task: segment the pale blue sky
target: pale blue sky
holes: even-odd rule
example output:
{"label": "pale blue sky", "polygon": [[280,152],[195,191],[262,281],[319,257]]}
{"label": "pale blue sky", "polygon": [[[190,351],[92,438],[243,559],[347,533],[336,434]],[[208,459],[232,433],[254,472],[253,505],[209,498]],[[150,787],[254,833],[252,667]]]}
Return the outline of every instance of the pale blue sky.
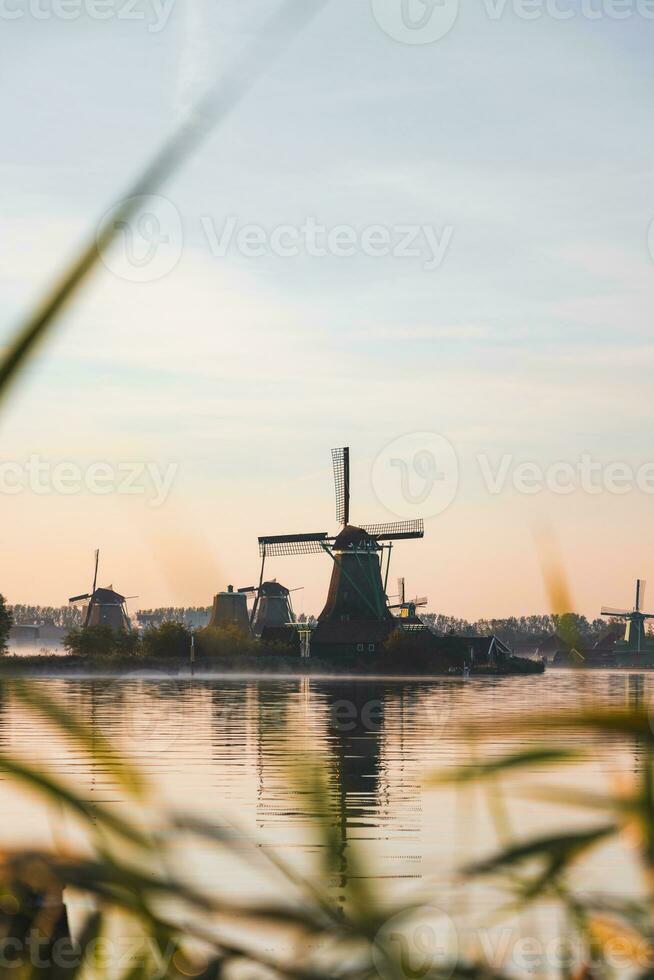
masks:
{"label": "pale blue sky", "polygon": [[[461,466],[460,494],[446,512],[428,521],[426,541],[400,549],[398,568],[438,611],[475,615],[545,609],[531,527],[545,518],[556,528],[578,602],[588,612],[631,599],[632,578],[653,568],[652,497],[636,491],[624,496],[489,495],[480,482],[475,456],[513,454],[517,461],[574,461],[583,453],[637,465],[651,458],[654,272],[647,232],[654,214],[653,21],[642,17],[523,21],[508,9],[500,20],[490,20],[482,3],[464,3],[451,33],[432,44],[408,46],[389,38],[375,22],[369,1],[332,2],[163,193],[181,216],[185,244],[180,261],[165,278],[150,283],[123,282],[102,268],[37,360],[2,424],[3,459],[20,459],[33,451],[53,459],[172,460],[181,466],[169,503],[154,511],[139,497],[5,496],[4,513],[12,514],[0,585],[12,600],[57,601],[76,590],[97,544],[114,584],[148,603],[207,603],[214,590],[256,575],[256,534],[333,528],[329,447],[350,443],[356,464],[354,519],[392,520],[369,481],[372,462],[386,443],[410,431],[443,433],[455,446]],[[0,110],[4,131],[1,185],[3,330],[9,330],[194,97],[260,26],[273,3],[176,0],[166,27],[152,34],[145,21],[37,20],[31,15],[1,23]],[[220,229],[229,214],[267,229],[315,218],[327,226],[428,225],[453,232],[441,266],[428,271],[420,258],[211,255],[202,219]],[[319,610],[329,568],[309,559],[270,570],[305,587],[306,609]]]}

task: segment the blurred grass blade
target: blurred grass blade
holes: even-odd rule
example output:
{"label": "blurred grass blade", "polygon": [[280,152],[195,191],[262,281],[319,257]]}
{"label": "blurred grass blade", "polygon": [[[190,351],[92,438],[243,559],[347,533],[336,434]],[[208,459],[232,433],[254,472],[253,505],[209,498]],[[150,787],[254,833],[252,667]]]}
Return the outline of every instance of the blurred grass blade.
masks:
{"label": "blurred grass blade", "polygon": [[487,779],[508,771],[574,761],[582,757],[582,753],[578,751],[543,747],[532,749],[479,763],[474,763],[441,773],[437,773],[427,781],[432,784],[462,784]]}
{"label": "blurred grass blade", "polygon": [[141,174],[117,201],[112,210],[112,220],[102,224],[65,271],[9,344],[0,362],[0,400],[4,397],[11,382],[37,344],[41,341],[57,316],[94,268],[102,251],[109,247],[118,230],[139,210],[139,198],[156,190],[194,150],[205,136],[235,108],[295,36],[325,4],[327,0],[287,0],[269,20],[227,73],[213,85],[164,144]]}
{"label": "blurred grass blade", "polygon": [[177,814],[174,820],[174,826],[178,829],[184,831],[234,850],[240,846],[239,855],[260,863],[263,859],[276,870],[303,895],[312,902],[332,923],[336,921],[344,925],[342,913],[332,902],[324,891],[305,878],[284,862],[270,848],[261,848],[259,843],[226,824],[211,824],[201,818],[183,814]]}
{"label": "blurred grass blade", "polygon": [[612,823],[598,827],[568,834],[550,835],[534,838],[522,844],[509,847],[489,858],[469,865],[464,868],[464,873],[470,876],[482,875],[523,864],[533,859],[543,858],[549,865],[561,868],[570,864],[584,852],[617,831],[617,826]]}
{"label": "blurred grass blade", "polygon": [[[64,965],[62,956],[60,965],[54,967],[50,980],[71,980],[83,973],[87,973],[89,965],[89,951],[93,948],[93,955],[97,960],[98,954],[97,940],[101,937],[103,926],[103,913],[99,911],[90,914],[85,922],[76,944],[79,952],[77,956],[70,965]],[[98,962],[92,964],[94,968],[91,975],[95,977],[99,975]]]}
{"label": "blurred grass blade", "polygon": [[31,684],[19,681],[10,681],[9,689],[15,697],[30,709],[41,715],[54,725],[62,735],[78,746],[93,759],[100,761],[125,789],[136,795],[142,795],[145,790],[145,782],[140,773],[115,751],[98,728],[92,729],[76,714],[40,692]]}
{"label": "blurred grass blade", "polygon": [[85,802],[72,791],[43,771],[31,767],[0,752],[0,768],[55,803],[63,804],[93,826],[101,824],[135,844],[147,847],[151,846],[150,840],[134,827],[97,803],[90,804]]}

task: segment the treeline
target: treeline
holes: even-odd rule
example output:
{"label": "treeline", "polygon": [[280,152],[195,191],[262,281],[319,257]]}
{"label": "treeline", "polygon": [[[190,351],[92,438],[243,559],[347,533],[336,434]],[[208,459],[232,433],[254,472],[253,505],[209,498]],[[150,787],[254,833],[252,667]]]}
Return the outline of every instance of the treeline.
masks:
{"label": "treeline", "polygon": [[84,611],[81,607],[68,605],[58,607],[34,605],[26,605],[17,604],[8,607],[15,625],[30,625],[51,622],[56,626],[66,629],[71,629],[82,624]]}
{"label": "treeline", "polygon": [[211,607],[159,607],[153,609],[139,610],[136,614],[136,619],[140,626],[160,626],[164,623],[177,622],[193,627],[201,627],[207,625],[210,617]]}
{"label": "treeline", "polygon": [[[433,613],[422,613],[418,610],[420,617],[433,632],[439,635],[451,633],[458,635],[496,635],[510,646],[516,643],[532,643],[537,644],[556,632],[566,637],[573,636],[590,645],[597,641],[615,623],[601,618],[590,621],[583,615],[571,613],[562,616],[546,615],[470,620]],[[15,624],[22,625],[49,622],[68,630],[82,626],[84,611],[80,606],[63,606],[15,605],[8,607]],[[150,626],[158,627],[165,623],[176,622],[195,629],[205,627],[209,622],[211,606],[198,607],[160,607],[138,611],[135,615],[136,623],[143,628]],[[298,620],[313,625],[317,621],[313,615],[300,614]]]}
{"label": "treeline", "polygon": [[451,633],[458,635],[495,635],[510,646],[516,643],[538,643],[555,633],[564,637],[578,638],[589,645],[595,642],[616,623],[600,618],[589,621],[585,616],[574,613],[559,615],[535,615],[497,619],[481,619],[473,621],[431,613],[420,614],[421,619],[436,633],[440,635]]}

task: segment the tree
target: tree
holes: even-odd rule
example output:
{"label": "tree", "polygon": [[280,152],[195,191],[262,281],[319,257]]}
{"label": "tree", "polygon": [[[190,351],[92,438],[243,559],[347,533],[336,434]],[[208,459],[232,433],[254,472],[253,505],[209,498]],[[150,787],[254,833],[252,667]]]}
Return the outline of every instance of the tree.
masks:
{"label": "tree", "polygon": [[6,643],[13,624],[13,617],[11,611],[7,606],[4,596],[0,595],[0,655],[6,651]]}

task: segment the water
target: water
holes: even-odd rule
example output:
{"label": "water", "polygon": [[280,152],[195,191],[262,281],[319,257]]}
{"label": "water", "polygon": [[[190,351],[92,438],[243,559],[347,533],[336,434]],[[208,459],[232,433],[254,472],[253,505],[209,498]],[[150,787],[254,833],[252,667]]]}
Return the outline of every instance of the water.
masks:
{"label": "water", "polygon": [[[153,783],[158,800],[150,819],[169,807],[235,822],[285,860],[311,875],[323,854],[320,832],[313,818],[315,804],[299,777],[309,758],[323,764],[331,782],[323,804],[340,841],[339,864],[329,884],[337,900],[353,867],[390,900],[426,897],[451,911],[462,899],[450,874],[464,862],[489,854],[497,847],[496,832],[483,791],[430,784],[429,775],[469,764],[473,755],[500,755],[549,737],[561,746],[564,736],[549,731],[545,722],[527,735],[499,721],[507,710],[534,717],[548,711],[607,702],[616,705],[649,703],[654,675],[601,672],[550,671],[540,677],[422,680],[418,681],[278,678],[105,678],[38,681],[39,685],[75,710],[130,755]],[[520,839],[541,831],[588,825],[594,817],[561,804],[538,803],[524,792],[527,783],[608,789],[634,774],[630,746],[617,736],[607,743],[580,735],[565,737],[567,743],[591,744],[590,757],[579,766],[551,766],[505,780],[514,832]],[[50,767],[56,774],[73,782],[89,802],[102,802],[120,811],[127,806],[121,791],[103,767],[54,736],[47,726],[7,699],[0,690],[0,750]],[[5,843],[75,844],[78,831],[64,816],[21,792],[4,776],[0,777],[0,806]],[[196,848],[185,856],[185,871],[195,880],[239,896],[274,894],[279,882],[265,880],[230,857],[216,857]],[[584,885],[621,892],[638,890],[638,877],[630,853],[613,845],[602,848],[585,871]],[[477,886],[464,894],[465,912],[478,916],[492,909],[496,896]],[[472,721],[488,735],[473,745],[462,729],[464,721]],[[552,932],[553,922],[538,925]]]}

